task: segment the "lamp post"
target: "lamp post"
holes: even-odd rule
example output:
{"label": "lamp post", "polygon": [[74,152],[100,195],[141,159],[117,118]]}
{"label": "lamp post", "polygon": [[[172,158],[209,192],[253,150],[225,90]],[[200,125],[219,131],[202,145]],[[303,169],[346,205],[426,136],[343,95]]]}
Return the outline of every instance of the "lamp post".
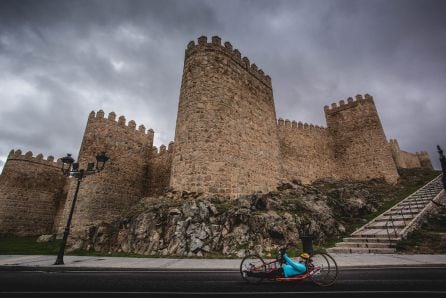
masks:
{"label": "lamp post", "polygon": [[442,171],[442,180],[445,191],[446,191],[446,158],[443,153],[443,151],[439,145],[437,145],[438,152],[440,156],[440,160]]}
{"label": "lamp post", "polygon": [[89,175],[95,174],[103,170],[105,164],[109,159],[105,154],[105,152],[100,152],[102,153],[96,156],[96,167],[94,163],[88,163],[86,170],[82,169],[79,169],[79,163],[74,161],[74,160],[69,153],[66,157],[61,158],[62,164],[62,171],[65,176],[71,176],[77,178],[77,183],[75,192],[67,222],[64,232],[62,241],[57,257],[56,261],[54,265],[64,265],[63,257],[66,244],[70,229],[71,222],[78,193],[80,184],[83,179],[84,178]]}

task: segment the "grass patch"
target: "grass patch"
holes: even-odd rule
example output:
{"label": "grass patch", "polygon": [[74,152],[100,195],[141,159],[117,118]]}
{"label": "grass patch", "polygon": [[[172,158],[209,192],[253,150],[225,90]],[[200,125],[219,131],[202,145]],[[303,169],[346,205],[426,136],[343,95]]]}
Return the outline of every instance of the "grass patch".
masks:
{"label": "grass patch", "polygon": [[[61,240],[55,240],[53,241],[40,243],[36,242],[38,236],[21,237],[15,236],[5,236],[0,238],[0,255],[57,255],[61,244]],[[78,249],[69,252],[66,250],[64,255],[83,256],[112,257],[152,258],[187,258],[185,257],[175,256],[146,255],[133,253],[115,252],[110,253]],[[212,253],[206,253],[205,257],[187,257],[189,259],[234,259],[239,257]]]}
{"label": "grass patch", "polygon": [[30,237],[24,237],[6,236],[0,238],[0,254],[7,255],[57,255],[61,242],[61,240],[56,240],[48,242],[42,243],[36,242],[38,236]]}

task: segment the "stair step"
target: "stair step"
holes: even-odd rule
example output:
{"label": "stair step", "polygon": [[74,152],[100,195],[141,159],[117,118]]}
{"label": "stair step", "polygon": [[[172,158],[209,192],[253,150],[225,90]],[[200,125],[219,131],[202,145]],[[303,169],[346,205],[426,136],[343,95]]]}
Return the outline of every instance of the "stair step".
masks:
{"label": "stair step", "polygon": [[353,253],[366,254],[370,253],[383,254],[390,254],[395,253],[395,249],[393,248],[351,248],[334,247],[332,248],[327,249],[328,254],[329,253]]}
{"label": "stair step", "polygon": [[336,243],[335,247],[350,248],[391,248],[395,246],[395,244],[391,243],[363,243],[345,242],[339,242],[341,243]]}
{"label": "stair step", "polygon": [[416,200],[418,201],[413,200],[413,201],[411,200],[402,202],[397,205],[397,206],[406,205],[426,205],[432,200],[428,199],[430,200]]}
{"label": "stair step", "polygon": [[376,229],[389,227],[405,227],[406,225],[403,220],[400,221],[383,221],[375,222],[365,227],[367,229]]}
{"label": "stair step", "polygon": [[402,208],[397,206],[389,210],[391,212],[402,212],[400,211],[407,212],[413,212],[417,213],[425,208],[416,207],[414,206],[410,208],[408,207],[402,207]]}
{"label": "stair step", "polygon": [[425,198],[427,199],[412,199],[401,201],[400,204],[410,204],[408,203],[414,204],[418,203],[420,204],[424,204],[428,202],[430,202],[431,199],[429,198]]}
{"label": "stair step", "polygon": [[364,237],[356,237],[353,236],[349,237],[343,238],[343,242],[365,243],[384,243],[395,242],[399,240],[398,238],[394,238],[382,237],[383,238],[375,237],[370,237],[372,238]]}
{"label": "stair step", "polygon": [[378,222],[386,222],[390,220],[397,221],[404,221],[407,223],[413,219],[415,217],[411,215],[400,216],[402,215],[400,214],[396,214],[391,217],[389,216],[384,216],[376,219],[375,221]]}
{"label": "stair step", "polygon": [[428,204],[414,204],[416,203],[409,204],[403,203],[405,204],[398,204],[392,207],[391,210],[398,209],[402,209],[406,208],[409,209],[409,207],[413,209],[416,208],[422,209]]}
{"label": "stair step", "polygon": [[389,232],[391,238],[398,238],[399,233],[402,229],[395,228],[389,227],[388,229],[384,228],[378,229],[366,229],[354,235],[359,235],[366,238],[368,237],[372,238],[376,237],[377,238],[382,238],[389,237],[388,232]]}
{"label": "stair step", "polygon": [[410,207],[408,206],[412,207],[419,207],[424,208],[427,204],[418,203],[412,202],[414,203],[401,203],[396,206],[401,207],[403,206]]}
{"label": "stair step", "polygon": [[[401,215],[401,211],[394,210],[390,210],[392,211],[389,211],[383,214],[383,216],[386,216],[391,214],[394,215]],[[405,216],[406,214],[409,215],[418,214],[419,212],[420,211],[411,210],[413,211],[407,210],[403,210],[402,212]]]}

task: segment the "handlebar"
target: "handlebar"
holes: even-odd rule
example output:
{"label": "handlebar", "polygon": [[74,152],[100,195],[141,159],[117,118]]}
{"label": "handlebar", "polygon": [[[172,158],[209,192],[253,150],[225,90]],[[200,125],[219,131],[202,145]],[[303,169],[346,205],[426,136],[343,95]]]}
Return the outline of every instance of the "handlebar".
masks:
{"label": "handlebar", "polygon": [[286,253],[286,251],[288,248],[290,244],[288,243],[283,246],[279,248],[279,250],[280,256],[281,256]]}

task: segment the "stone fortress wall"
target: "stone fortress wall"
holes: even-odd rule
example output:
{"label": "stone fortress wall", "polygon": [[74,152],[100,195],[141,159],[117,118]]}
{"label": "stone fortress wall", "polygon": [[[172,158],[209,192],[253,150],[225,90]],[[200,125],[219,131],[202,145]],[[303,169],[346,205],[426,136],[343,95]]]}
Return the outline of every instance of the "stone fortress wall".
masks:
{"label": "stone fortress wall", "polygon": [[[396,140],[387,141],[372,97],[358,95],[324,109],[327,127],[276,118],[271,78],[253,64],[227,41],[222,45],[220,37],[213,36],[210,42],[203,35],[197,42],[190,42],[186,48],[174,142],[160,146],[159,152],[153,145],[154,131],[141,125],[137,128],[133,119],[127,123],[123,115],[117,119],[113,111],[105,119],[103,110],[90,113],[78,157],[80,168],[86,168],[87,162],[95,162],[95,156],[104,150],[111,159],[102,172],[85,178],[81,185],[71,230],[81,233],[93,225],[103,222],[109,222],[123,215],[126,209],[144,196],[159,196],[167,190],[193,192],[225,196],[231,199],[243,194],[273,191],[281,180],[298,180],[306,184],[322,178],[367,180],[373,178],[383,178],[391,184],[398,180],[397,167],[432,167],[428,154],[424,151],[413,154],[400,150]],[[63,231],[74,194],[76,179],[68,179],[61,174],[60,167],[50,156],[46,162],[40,154],[34,158],[30,152],[23,156],[20,151],[13,151],[9,156],[0,179],[0,234],[40,234]]]}
{"label": "stone fortress wall", "polygon": [[397,140],[395,139],[389,139],[389,143],[391,147],[392,155],[393,158],[397,167],[402,168],[419,168],[417,167],[433,168],[427,152],[426,151],[422,151],[414,153],[407,152],[403,150],[401,150]]}
{"label": "stone fortress wall", "polygon": [[305,123],[287,120],[279,118],[277,128],[281,155],[282,173],[281,179],[286,180],[295,180],[304,183],[310,183],[320,178],[328,177],[339,178],[336,169],[333,146],[333,141],[327,128]]}
{"label": "stone fortress wall", "polygon": [[0,234],[11,234],[23,236],[46,234],[52,232],[54,222],[58,208],[61,208],[60,203],[66,195],[64,192],[64,186],[66,182],[66,177],[62,175],[60,162],[56,162],[52,156],[48,156],[46,160],[41,153],[34,157],[32,152],[30,151],[23,155],[21,150],[11,150],[0,177]]}

